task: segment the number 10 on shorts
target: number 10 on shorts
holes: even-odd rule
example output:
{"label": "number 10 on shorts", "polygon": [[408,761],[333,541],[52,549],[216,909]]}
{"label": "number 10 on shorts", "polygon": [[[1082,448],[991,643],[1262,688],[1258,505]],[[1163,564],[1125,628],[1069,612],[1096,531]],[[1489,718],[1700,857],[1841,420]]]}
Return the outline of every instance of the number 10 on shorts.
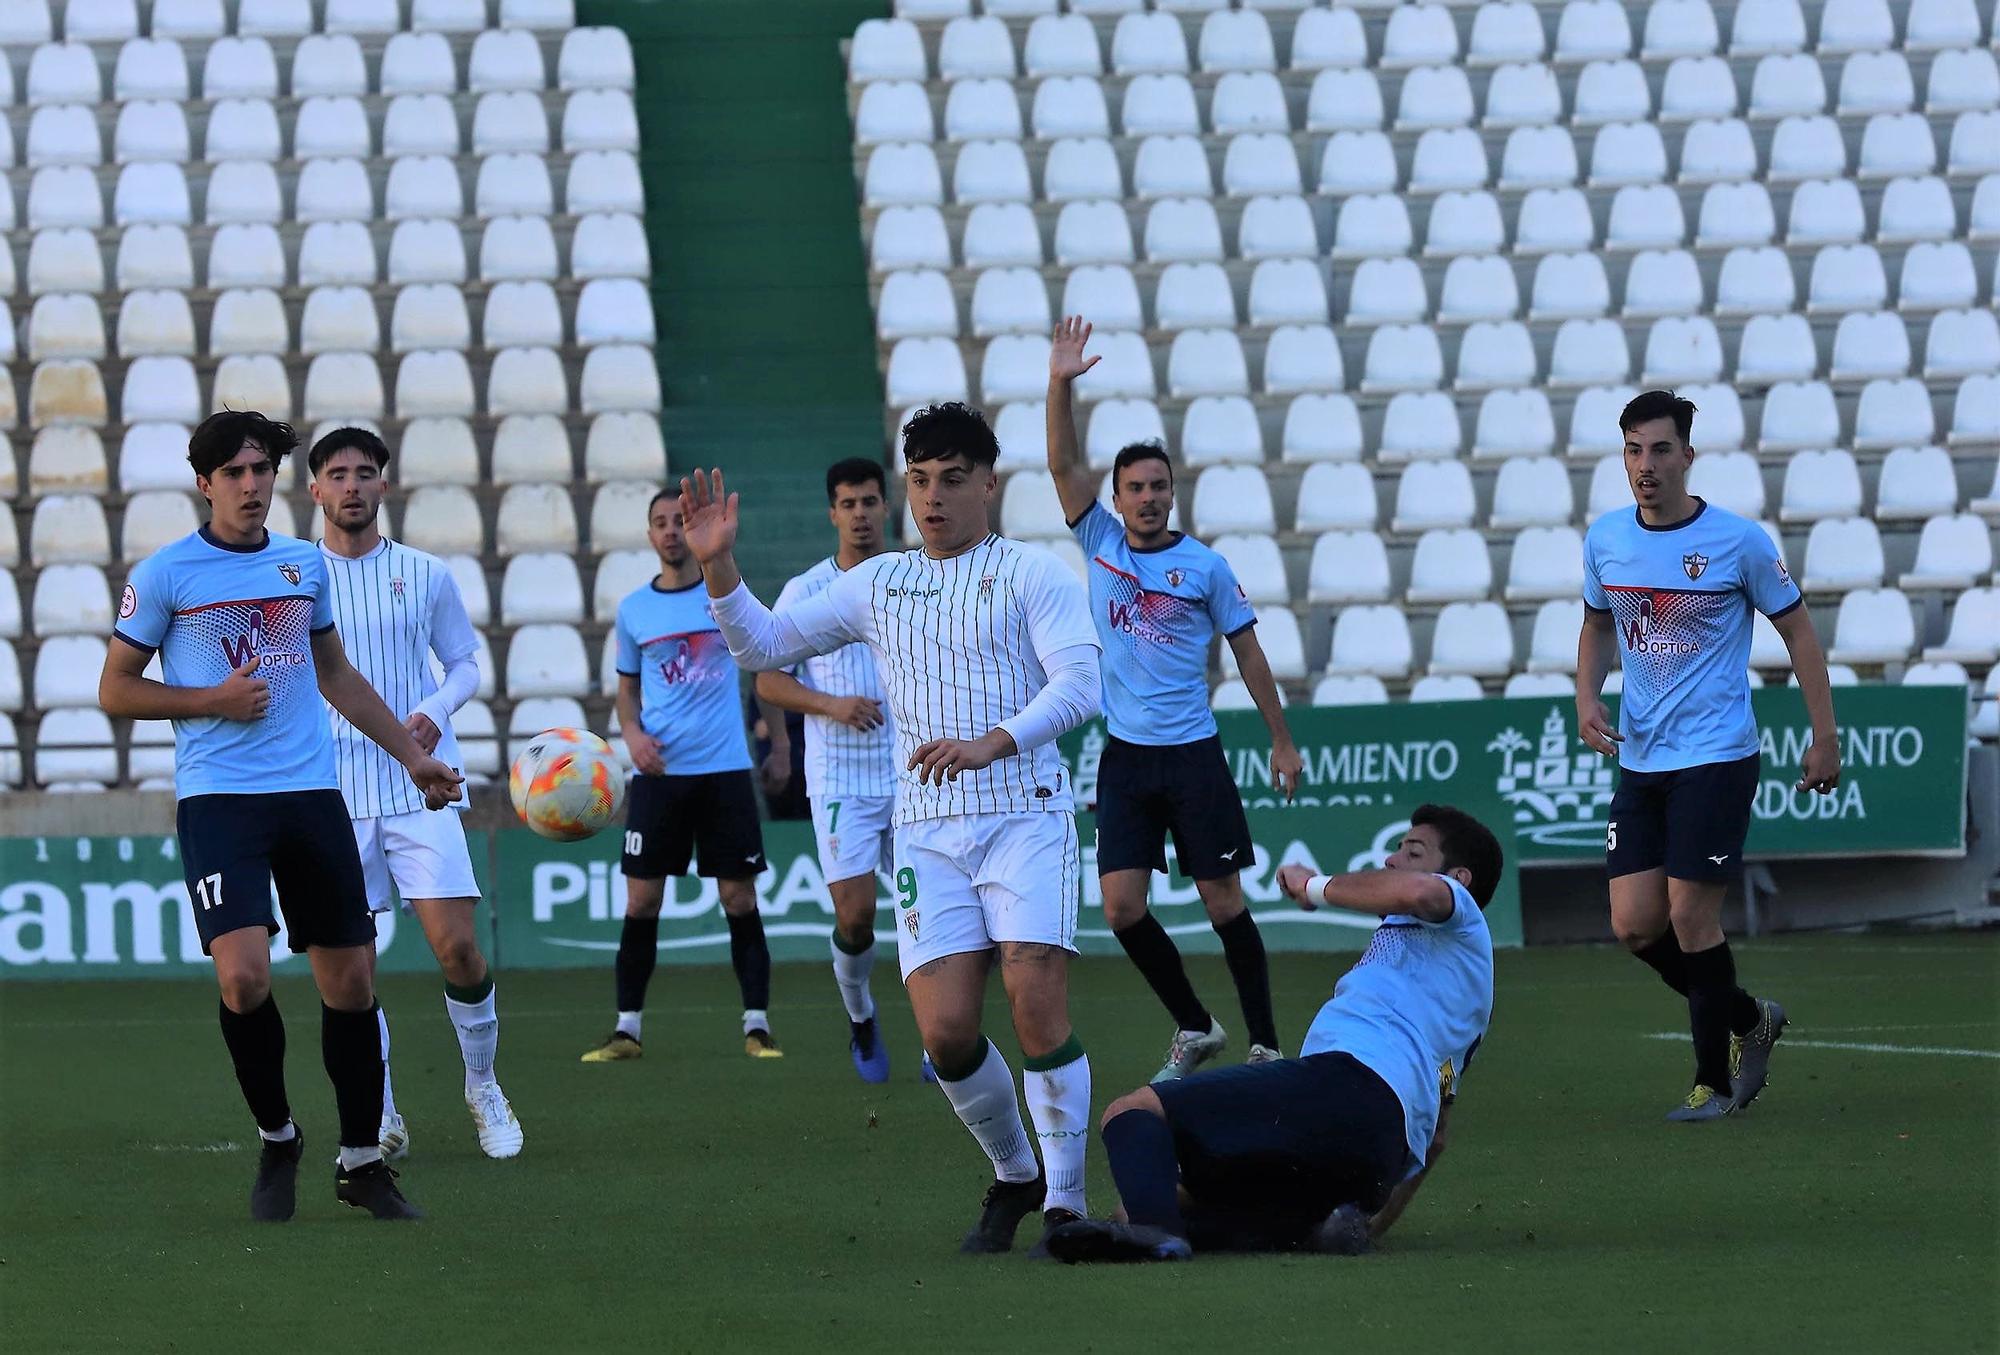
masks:
{"label": "number 10 on shorts", "polygon": [[222,906],[222,875],[218,872],[196,880],[196,895],[200,908],[205,911]]}

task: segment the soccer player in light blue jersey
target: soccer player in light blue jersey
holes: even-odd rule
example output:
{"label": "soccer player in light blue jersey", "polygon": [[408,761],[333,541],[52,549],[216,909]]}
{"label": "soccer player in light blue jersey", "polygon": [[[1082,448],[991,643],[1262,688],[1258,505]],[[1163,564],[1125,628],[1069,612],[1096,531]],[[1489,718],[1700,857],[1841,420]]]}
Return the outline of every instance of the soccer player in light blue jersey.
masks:
{"label": "soccer player in light blue jersey", "polygon": [[1490,829],[1456,807],[1422,805],[1383,868],[1328,877],[1291,864],[1277,872],[1281,890],[1309,911],[1326,905],[1381,917],[1369,944],[1313,1020],[1297,1058],[1215,1070],[1138,1089],[1110,1103],[1101,1132],[1126,1218],[1068,1223],[1050,1233],[1047,1249],[1064,1262],[1184,1260],[1197,1250],[1363,1250],[1399,1217],[1444,1152],[1450,1106],[1490,1023],[1494,998],[1492,940],[1483,914],[1502,877],[1503,851]]}
{"label": "soccer player in light blue jersey", "polygon": [[[1635,397],[1621,413],[1624,464],[1636,504],[1592,523],[1585,540],[1585,618],[1579,642],[1575,695],[1580,736],[1594,751],[1617,758],[1621,770],[1609,817],[1606,847],[1611,919],[1617,937],[1687,1001],[1696,1063],[1693,1087],[1669,1120],[1706,1122],[1751,1104],[1766,1083],[1771,1053],[1787,1022],[1782,1006],[1741,989],[1720,916],[1727,888],[1740,874],[1761,762],[1747,674],[1755,611],[1766,614],[1786,644],[1813,727],[1797,788],[1831,794],[1841,776],[1834,712],[1824,656],[1809,615],[1776,545],[1760,526],[1688,493],[1694,404],[1659,389]],[[1615,658],[1626,672],[1616,725],[1600,696]]]}
{"label": "soccer player in light blue jersey", "polygon": [[[253,412],[224,412],[205,420],[190,440],[189,461],[212,513],[206,526],[138,563],[124,590],[100,685],[100,706],[112,717],[174,721],[179,852],[202,947],[216,965],[223,1036],[263,1144],[250,1204],[253,1219],[281,1222],[292,1217],[303,1138],[292,1118],[284,1080],[285,1029],[270,989],[270,937],[280,930],[271,904],[274,883],[291,950],[306,953],[322,998],[321,1046],[339,1113],[336,1199],[386,1220],[419,1216],[398,1190],[378,1144],[383,1078],[372,977],[374,934],[360,860],[336,777],[328,704],[401,765],[431,811],[459,798],[462,777],[428,754],[347,659],[336,629],[327,568],[317,547],[265,530],[279,462],[298,445],[292,428]],[[161,655],[164,682],[143,675],[154,652]]]}
{"label": "soccer player in light blue jersey", "polygon": [[1066,317],[1053,332],[1046,411],[1048,463],[1067,522],[1086,556],[1092,620],[1103,647],[1102,704],[1109,736],[1097,778],[1097,861],[1104,911],[1115,936],[1177,1025],[1157,1081],[1182,1077],[1223,1051],[1227,1035],[1195,993],[1174,940],[1147,907],[1153,874],[1167,871],[1166,841],[1171,832],[1180,872],[1195,882],[1211,925],[1221,942],[1246,1022],[1250,1061],[1280,1058],[1264,944],[1242,893],[1239,871],[1253,862],[1255,848],[1210,705],[1206,670],[1213,638],[1223,635],[1271,736],[1271,783],[1289,799],[1295,793],[1303,765],[1288,729],[1276,684],[1257,637],[1255,615],[1224,556],[1168,525],[1174,504],[1173,468],[1163,447],[1146,442],[1122,448],[1112,465],[1114,514],[1102,506],[1078,445],[1073,410],[1073,383],[1100,359],[1083,355],[1092,327],[1080,317]]}
{"label": "soccer player in light blue jersey", "polygon": [[729,931],[731,956],[742,1000],[745,1051],[751,1058],[782,1058],[768,1015],[771,961],[753,882],[765,863],[738,670],[716,622],[698,565],[688,550],[678,494],[662,490],[648,505],[648,536],[660,562],[660,574],[622,600],[615,621],[618,718],[635,770],[628,790],[622,866],[627,888],[626,914],[615,964],[616,1026],[608,1038],[582,1055],[582,1062],[614,1062],[641,1057],[644,998],[657,962],[659,923],[667,879],[682,876],[692,863],[699,876],[714,879]]}

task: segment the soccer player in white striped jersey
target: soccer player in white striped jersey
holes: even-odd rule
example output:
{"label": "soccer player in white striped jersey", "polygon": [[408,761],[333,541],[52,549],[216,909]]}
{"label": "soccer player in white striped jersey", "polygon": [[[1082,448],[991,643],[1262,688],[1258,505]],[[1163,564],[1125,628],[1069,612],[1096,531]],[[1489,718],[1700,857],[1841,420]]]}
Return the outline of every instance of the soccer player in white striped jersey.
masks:
{"label": "soccer player in white striped jersey", "polygon": [[[890,1076],[890,1058],[878,1034],[869,982],[874,960],[877,872],[893,870],[893,820],[896,790],[894,729],[883,710],[885,699],[874,653],[858,642],[807,659],[788,670],[762,672],[756,678],[757,697],[771,706],[805,715],[805,773],[818,856],[836,914],[831,944],[834,973],[851,1026],[850,1049],[858,1073],[865,1082],[882,1083]],[[829,467],[826,478],[830,518],[838,537],[837,552],[787,582],[777,600],[779,612],[811,597],[885,549],[886,489],[883,467],[867,458],[849,458]]]}
{"label": "soccer player in white striped jersey", "polygon": [[[996,487],[997,440],[981,415],[960,403],[922,409],[903,428],[908,499],[922,538],[922,548],[879,555],[848,570],[818,594],[772,614],[744,587],[732,554],[738,526],[737,500],[705,472],[681,483],[688,542],[702,566],[716,618],[740,666],[768,671],[859,642],[873,649],[894,720],[900,765],[894,848],[901,967],[920,1033],[950,1104],[992,1162],[996,1177],[961,1251],[1005,1252],[1026,1214],[1042,1208],[1045,1230],[1082,1217],[1090,1098],[1090,1066],[1068,1018],[1067,979],[1078,905],[1078,851],[1071,786],[1053,743],[1098,710],[1098,644],[1080,584],[1053,554],[999,537],[987,525]],[[995,954],[1026,1065],[1026,1097],[1043,1153],[1040,1164],[1022,1122],[1013,1072],[980,1027],[983,997]]]}
{"label": "soccer player in white striped jersey", "polygon": [[[390,453],[380,438],[364,428],[344,427],[322,436],[309,451],[310,493],[326,519],[322,546],[336,621],[352,662],[426,750],[462,773],[450,717],[478,690],[477,640],[455,580],[442,560],[383,537],[378,526]],[[447,1013],[457,1035],[465,1068],[464,1093],[482,1151],[491,1158],[513,1158],[523,1147],[524,1132],[494,1074],[498,1027],[493,978],[477,942],[474,918],[480,896],[462,824],[456,812],[427,813],[404,775],[336,711],[332,719],[338,781],[353,820],[372,914],[394,907],[391,885],[418,919],[443,973]],[[395,1108],[389,1074],[390,1038],[386,1015],[378,1008],[384,1079],[382,1146],[386,1157],[401,1157],[408,1152],[408,1127]],[[432,653],[444,669],[442,686],[431,675]]]}

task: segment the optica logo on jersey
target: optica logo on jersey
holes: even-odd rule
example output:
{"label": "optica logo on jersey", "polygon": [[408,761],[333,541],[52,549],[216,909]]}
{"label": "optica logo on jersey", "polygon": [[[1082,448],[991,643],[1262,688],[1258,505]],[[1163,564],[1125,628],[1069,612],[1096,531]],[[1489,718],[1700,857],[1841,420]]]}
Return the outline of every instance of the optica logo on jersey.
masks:
{"label": "optica logo on jersey", "polygon": [[1682,655],[1700,653],[1700,644],[1691,641],[1659,638],[1655,635],[1656,606],[1652,596],[1643,596],[1638,599],[1636,614],[1629,619],[1621,621],[1621,628],[1626,645],[1630,652],[1663,655],[1677,654]]}

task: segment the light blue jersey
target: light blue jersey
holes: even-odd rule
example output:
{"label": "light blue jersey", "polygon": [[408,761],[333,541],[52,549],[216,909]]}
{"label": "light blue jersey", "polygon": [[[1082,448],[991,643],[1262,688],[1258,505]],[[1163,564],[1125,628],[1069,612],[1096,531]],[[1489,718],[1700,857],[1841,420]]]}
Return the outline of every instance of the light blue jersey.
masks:
{"label": "light blue jersey", "polygon": [[1742,759],[1759,751],[1758,730],[1752,713],[1747,672],[1753,633],[1752,608],[1776,618],[1798,606],[1802,599],[1775,545],[1758,524],[1697,499],[1696,512],[1676,525],[1655,528],[1642,522],[1636,507],[1611,512],[1592,524],[1584,541],[1584,602],[1596,612],[1611,612],[1625,673],[1620,712],[1619,764],[1633,771],[1655,772]]}
{"label": "light blue jersey", "polygon": [[1086,556],[1092,619],[1103,647],[1102,704],[1110,734],[1128,743],[1155,746],[1189,744],[1217,734],[1207,683],[1208,650],[1213,635],[1234,636],[1255,623],[1255,615],[1225,558],[1182,533],[1160,548],[1138,549],[1130,546],[1120,519],[1095,502],[1071,527]]}
{"label": "light blue jersey", "polygon": [[255,675],[268,682],[269,702],[264,719],[242,722],[207,716],[175,721],[177,798],[219,793],[254,794],[337,788],[327,706],[319,693],[310,637],[335,625],[327,573],[319,549],[310,543],[273,533],[258,547],[229,546],[213,537],[206,526],[146,558],[133,570],[124,591],[114,634],[141,650],[160,652],[166,686],[203,688],[219,685],[254,655],[263,659]]}
{"label": "light blue jersey", "polygon": [[1404,1108],[1406,1136],[1415,1172],[1425,1161],[1443,1098],[1454,1092],[1490,1022],[1494,997],[1492,941],[1482,910],[1458,881],[1439,875],[1451,890],[1455,906],[1450,918],[1435,924],[1407,914],[1385,917],[1359,960],[1338,982],[1333,997],[1321,1007],[1302,1044],[1301,1055],[1343,1051],[1372,1070],[1396,1093]]}
{"label": "light blue jersey", "polygon": [[738,670],[714,619],[710,600],[700,580],[680,590],[664,590],[653,580],[621,601],[616,620],[618,673],[641,678],[641,727],[659,743],[666,774],[676,776],[749,769],[751,763],[739,690]]}

